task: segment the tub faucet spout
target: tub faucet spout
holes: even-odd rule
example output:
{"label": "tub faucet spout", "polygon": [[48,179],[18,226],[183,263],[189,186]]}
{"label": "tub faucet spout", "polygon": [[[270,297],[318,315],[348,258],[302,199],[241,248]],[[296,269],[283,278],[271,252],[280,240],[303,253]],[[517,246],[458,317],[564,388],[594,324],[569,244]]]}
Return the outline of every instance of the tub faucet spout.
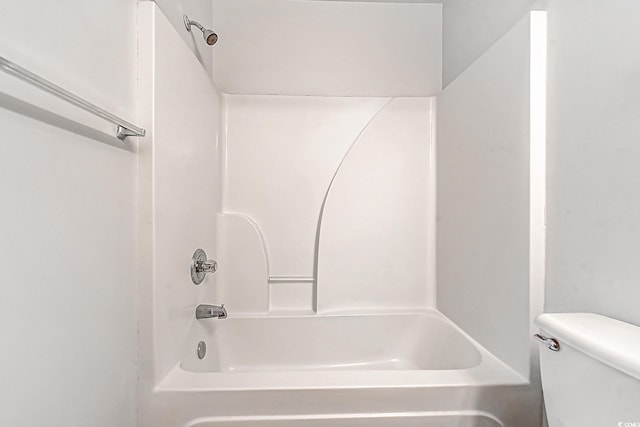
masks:
{"label": "tub faucet spout", "polygon": [[223,303],[221,306],[205,304],[201,304],[196,307],[196,319],[200,319],[213,318],[223,319],[227,318],[227,313]]}

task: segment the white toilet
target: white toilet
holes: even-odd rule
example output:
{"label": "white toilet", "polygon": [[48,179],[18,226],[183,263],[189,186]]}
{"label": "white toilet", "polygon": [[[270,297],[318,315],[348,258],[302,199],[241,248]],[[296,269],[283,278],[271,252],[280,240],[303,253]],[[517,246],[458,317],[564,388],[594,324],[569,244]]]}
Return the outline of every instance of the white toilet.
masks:
{"label": "white toilet", "polygon": [[542,341],[540,359],[543,392],[549,427],[640,427],[640,327],[599,315],[588,313],[553,313],[540,315],[535,321],[540,330],[538,339]]}

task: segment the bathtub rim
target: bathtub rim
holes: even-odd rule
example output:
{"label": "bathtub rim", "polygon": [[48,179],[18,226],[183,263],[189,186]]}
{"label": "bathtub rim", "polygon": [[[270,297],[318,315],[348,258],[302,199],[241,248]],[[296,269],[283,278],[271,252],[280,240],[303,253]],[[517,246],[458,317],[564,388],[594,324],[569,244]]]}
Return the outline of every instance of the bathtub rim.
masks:
{"label": "bathtub rim", "polygon": [[329,421],[338,420],[365,419],[377,419],[414,418],[451,417],[485,418],[495,423],[497,427],[504,427],[504,425],[499,419],[489,412],[478,410],[451,410],[447,411],[432,411],[398,412],[366,413],[340,413],[320,414],[304,415],[306,414],[286,415],[272,415],[266,416],[262,415],[240,416],[224,416],[202,417],[191,420],[181,427],[198,427],[204,423],[219,422],[230,422],[289,421],[306,421],[325,420]]}

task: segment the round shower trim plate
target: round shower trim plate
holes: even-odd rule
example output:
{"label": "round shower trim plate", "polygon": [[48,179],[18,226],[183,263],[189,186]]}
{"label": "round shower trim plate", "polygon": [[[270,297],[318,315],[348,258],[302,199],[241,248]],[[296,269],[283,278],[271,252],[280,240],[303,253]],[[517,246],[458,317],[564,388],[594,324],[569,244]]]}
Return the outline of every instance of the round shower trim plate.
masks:
{"label": "round shower trim plate", "polygon": [[198,271],[197,266],[198,263],[207,261],[207,256],[204,250],[198,248],[194,253],[191,260],[190,272],[192,281],[195,285],[200,285],[204,280],[207,274],[203,271]]}

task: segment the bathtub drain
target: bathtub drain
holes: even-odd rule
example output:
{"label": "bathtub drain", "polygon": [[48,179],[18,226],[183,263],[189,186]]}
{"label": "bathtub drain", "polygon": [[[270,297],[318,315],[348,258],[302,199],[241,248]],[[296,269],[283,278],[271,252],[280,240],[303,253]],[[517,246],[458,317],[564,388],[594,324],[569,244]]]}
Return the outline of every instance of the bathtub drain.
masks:
{"label": "bathtub drain", "polygon": [[200,341],[198,344],[197,349],[197,355],[199,359],[203,359],[205,357],[206,353],[206,344],[204,341]]}

